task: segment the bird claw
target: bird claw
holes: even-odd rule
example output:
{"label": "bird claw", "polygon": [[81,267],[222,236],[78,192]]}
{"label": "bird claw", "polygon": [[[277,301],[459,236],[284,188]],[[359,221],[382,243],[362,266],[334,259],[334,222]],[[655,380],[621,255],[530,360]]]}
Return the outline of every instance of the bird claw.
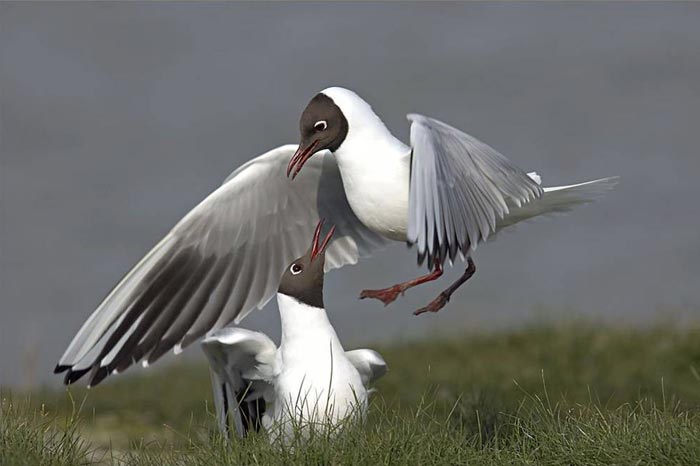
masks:
{"label": "bird claw", "polygon": [[436,313],[446,305],[450,298],[446,293],[440,293],[436,298],[427,305],[413,312],[417,316],[424,313],[429,312]]}
{"label": "bird claw", "polygon": [[383,302],[385,306],[387,306],[398,298],[399,294],[403,294],[401,287],[397,285],[384,289],[374,290],[363,290],[361,293],[359,298],[362,299],[368,298],[377,299]]}

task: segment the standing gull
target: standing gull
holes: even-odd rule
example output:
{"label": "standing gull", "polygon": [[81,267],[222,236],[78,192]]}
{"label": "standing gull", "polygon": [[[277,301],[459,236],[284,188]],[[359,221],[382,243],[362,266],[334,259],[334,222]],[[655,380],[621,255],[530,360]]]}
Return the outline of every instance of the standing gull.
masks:
{"label": "standing gull", "polygon": [[445,260],[454,261],[458,254],[468,262],[461,277],[415,314],[438,311],[449,301],[453,293],[474,274],[476,268],[470,254],[492,234],[504,227],[535,216],[563,210],[589,200],[613,187],[619,178],[615,177],[558,187],[542,187],[540,177],[535,173],[526,173],[488,145],[440,121],[416,114],[406,116],[411,123],[410,148],[393,136],[367,102],[352,91],[338,87],[331,87],[317,94],[308,104],[300,118],[301,142],[287,169],[287,176],[296,177],[318,150],[329,150],[335,155],[348,201],[353,212],[366,227],[383,237],[416,245],[419,265],[426,260],[430,271],[427,275],[383,289],[363,291],[359,297],[380,299],[386,306],[410,288],[440,278]]}
{"label": "standing gull", "polygon": [[334,230],[330,229],[323,242],[319,241],[323,222],[318,222],[311,246],[306,253],[290,263],[281,278],[277,294],[282,330],[281,342],[279,348],[264,334],[240,328],[225,328],[209,335],[202,341],[202,347],[210,363],[215,405],[220,429],[228,438],[231,420],[240,438],[245,436],[252,429],[266,428],[271,434],[271,439],[281,437],[289,440],[295,430],[338,425],[347,419],[364,417],[367,408],[368,386],[387,371],[386,363],[377,352],[367,349],[345,351],[326,313],[323,296],[325,250]]}
{"label": "standing gull", "polygon": [[[487,145],[438,121],[412,114],[411,149],[392,136],[367,103],[350,90],[330,88],[313,98],[301,116],[302,144],[281,146],[247,162],[232,173],[223,184],[194,208],[118,283],[81,327],[56,365],[55,373],[65,373],[64,382],[70,384],[86,375],[89,385],[97,384],[110,374],[121,372],[139,361],[148,366],[173,348],[176,353],[208,333],[239,322],[256,308],[262,308],[276,293],[279,278],[287,264],[304,253],[314,226],[322,217],[337,227],[326,254],[325,271],[351,264],[386,245],[389,239],[416,244],[420,261],[427,259],[432,271],[428,276],[384,290],[363,292],[364,297],[376,297],[388,303],[410,286],[439,277],[443,262],[461,253],[470,262],[462,281],[474,271],[470,254],[477,244],[501,228],[538,215],[565,210],[592,199],[615,185],[615,177],[562,187],[541,188],[538,176],[525,174]],[[441,301],[446,301],[454,290],[449,288]],[[443,302],[439,301],[428,310],[436,310]]]}

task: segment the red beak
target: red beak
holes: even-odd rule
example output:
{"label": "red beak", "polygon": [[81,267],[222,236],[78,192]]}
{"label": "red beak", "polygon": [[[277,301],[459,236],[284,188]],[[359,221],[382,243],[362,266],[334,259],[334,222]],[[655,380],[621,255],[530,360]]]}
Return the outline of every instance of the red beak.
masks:
{"label": "red beak", "polygon": [[322,218],[318,223],[315,230],[312,243],[311,250],[311,261],[313,261],[316,256],[325,252],[325,250],[331,238],[335,231],[335,225],[332,226],[320,246],[319,245],[320,234],[324,221]]}
{"label": "red beak", "polygon": [[304,148],[300,145],[288,164],[287,172],[286,173],[288,177],[292,174],[292,179],[294,179],[300,171],[306,162],[314,153],[319,141],[315,140],[308,147]]}

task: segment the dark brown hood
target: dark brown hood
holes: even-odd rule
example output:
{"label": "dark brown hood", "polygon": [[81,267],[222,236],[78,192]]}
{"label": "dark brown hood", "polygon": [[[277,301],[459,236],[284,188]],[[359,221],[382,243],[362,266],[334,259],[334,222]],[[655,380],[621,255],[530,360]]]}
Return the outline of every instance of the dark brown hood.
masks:
{"label": "dark brown hood", "polygon": [[332,226],[321,244],[319,241],[323,221],[320,221],[316,228],[311,246],[305,254],[292,262],[286,269],[281,278],[278,292],[294,298],[301,302],[314,307],[323,308],[323,291],[325,251],[336,227]]}

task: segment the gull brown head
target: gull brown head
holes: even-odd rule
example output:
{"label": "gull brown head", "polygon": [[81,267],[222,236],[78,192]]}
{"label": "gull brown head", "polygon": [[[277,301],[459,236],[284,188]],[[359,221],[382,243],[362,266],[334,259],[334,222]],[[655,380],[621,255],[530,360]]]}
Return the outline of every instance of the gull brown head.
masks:
{"label": "gull brown head", "polygon": [[278,292],[294,298],[301,302],[314,307],[323,308],[323,287],[325,256],[326,249],[335,230],[335,226],[331,226],[323,241],[319,241],[324,222],[322,219],[316,226],[311,246],[305,254],[292,262],[284,272],[280,281]]}
{"label": "gull brown head", "polygon": [[300,142],[297,150],[288,164],[287,175],[294,179],[308,159],[319,151],[326,149],[332,152],[339,148],[348,134],[348,122],[338,105],[329,97],[323,93],[319,93],[311,100],[302,113],[300,120]]}

